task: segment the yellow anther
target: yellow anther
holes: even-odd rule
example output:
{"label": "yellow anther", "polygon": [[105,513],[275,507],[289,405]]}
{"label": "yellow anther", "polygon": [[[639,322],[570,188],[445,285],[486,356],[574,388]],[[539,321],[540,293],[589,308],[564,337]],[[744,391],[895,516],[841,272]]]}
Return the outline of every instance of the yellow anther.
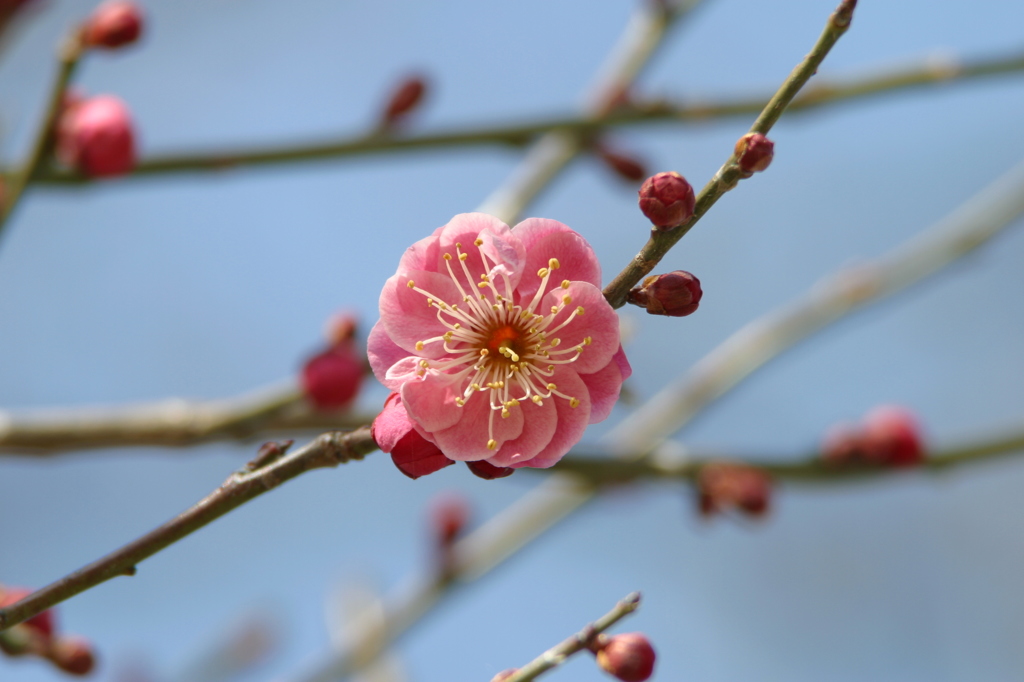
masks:
{"label": "yellow anther", "polygon": [[492,306],[493,310],[497,312],[501,310],[501,306],[498,304],[492,304]]}
{"label": "yellow anther", "polygon": [[433,307],[435,302],[434,301],[433,299],[429,298],[427,300],[427,306],[429,307]]}
{"label": "yellow anther", "polygon": [[501,413],[501,417],[503,418],[507,418],[511,415],[508,409],[502,409]]}
{"label": "yellow anther", "polygon": [[560,287],[564,289],[568,289],[571,283],[569,280],[562,280]]}
{"label": "yellow anther", "polygon": [[456,404],[461,407],[465,405],[465,400],[461,397],[456,397],[455,400]]}
{"label": "yellow anther", "polygon": [[470,299],[471,298],[467,295],[465,295],[461,298],[464,302],[468,302]]}
{"label": "yellow anther", "polygon": [[419,364],[420,367],[425,368],[423,369],[429,368],[429,363],[425,360],[421,360]]}
{"label": "yellow anther", "polygon": [[572,300],[571,296],[565,294],[562,298],[562,302],[566,305],[570,304]]}
{"label": "yellow anther", "polygon": [[515,364],[512,364],[509,366],[509,370],[514,373],[519,371],[519,366]]}
{"label": "yellow anther", "polygon": [[586,347],[587,346],[591,345],[592,341],[592,337],[588,336],[583,339],[583,343]]}
{"label": "yellow anther", "polygon": [[460,249],[462,245],[461,242],[456,242],[455,246],[456,246],[457,249]]}
{"label": "yellow anther", "polygon": [[554,366],[555,365],[549,364],[546,369],[546,371],[550,372],[554,370]]}
{"label": "yellow anther", "polygon": [[446,261],[450,261],[452,258],[451,254],[449,253],[445,253],[443,256],[443,257]]}
{"label": "yellow anther", "polygon": [[558,306],[552,306],[550,310],[551,312],[551,314],[556,314],[559,310]]}
{"label": "yellow anther", "polygon": [[518,400],[517,399],[513,399],[508,402],[508,406],[513,407],[518,407],[520,404]]}
{"label": "yellow anther", "polygon": [[417,341],[415,345],[415,347],[417,351],[421,351],[424,349],[424,345],[423,341]]}
{"label": "yellow anther", "polygon": [[483,289],[488,287],[488,282],[484,281],[486,282],[481,282],[477,284],[478,288],[479,288]]}
{"label": "yellow anther", "polygon": [[472,383],[469,387],[475,391],[480,391],[481,389],[480,385],[476,383]]}
{"label": "yellow anther", "polygon": [[585,311],[583,306],[578,306],[576,309],[576,313],[579,317],[583,315]]}
{"label": "yellow anther", "polygon": [[557,389],[557,385],[553,383],[548,383],[546,388],[550,391],[551,390],[555,390]]}
{"label": "yellow anther", "polygon": [[495,450],[497,447],[497,442],[493,439],[489,439],[487,443],[487,448],[490,450]]}
{"label": "yellow anther", "polygon": [[459,260],[462,261],[466,261],[468,257],[468,254],[466,253],[461,253],[459,256]]}
{"label": "yellow anther", "polygon": [[537,276],[542,278],[548,275],[550,271],[546,268],[542,268],[537,271]]}
{"label": "yellow anther", "polygon": [[479,238],[478,238],[474,241],[474,245],[478,247],[482,245],[483,244],[483,240]]}
{"label": "yellow anther", "polygon": [[580,401],[575,397],[571,397],[569,401],[569,404],[571,408],[575,408],[579,406],[580,405]]}
{"label": "yellow anther", "polygon": [[485,348],[479,351],[479,353],[481,356],[485,356],[489,355],[489,350]]}
{"label": "yellow anther", "polygon": [[415,284],[414,280],[410,280],[406,283],[409,288],[414,288],[415,286]]}
{"label": "yellow anther", "polygon": [[549,346],[552,347],[557,347],[560,343],[561,342],[560,338],[554,338],[549,342]]}
{"label": "yellow anther", "polygon": [[535,394],[531,398],[532,402],[533,402],[538,405],[543,405],[543,400],[540,396]]}
{"label": "yellow anther", "polygon": [[551,269],[557,269],[561,266],[560,265],[559,261],[555,258],[550,258],[552,259],[549,259],[548,267]]}
{"label": "yellow anther", "polygon": [[485,273],[484,273],[480,275],[480,279],[485,281],[489,281],[489,278],[487,274]]}
{"label": "yellow anther", "polygon": [[453,336],[453,332],[449,331],[443,335],[443,339],[447,342],[452,340]]}
{"label": "yellow anther", "polygon": [[455,330],[461,329],[461,324],[459,323],[455,323],[453,326]]}
{"label": "yellow anther", "polygon": [[449,308],[447,304],[443,302],[440,302],[439,305],[440,309],[445,311],[449,310]]}

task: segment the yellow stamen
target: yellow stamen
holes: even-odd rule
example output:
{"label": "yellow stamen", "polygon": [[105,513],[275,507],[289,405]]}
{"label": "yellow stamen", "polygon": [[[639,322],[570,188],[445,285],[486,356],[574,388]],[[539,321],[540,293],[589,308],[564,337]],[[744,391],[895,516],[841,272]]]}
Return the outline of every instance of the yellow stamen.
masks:
{"label": "yellow stamen", "polygon": [[493,439],[489,439],[487,443],[487,449],[491,450],[495,450],[497,447],[497,442]]}

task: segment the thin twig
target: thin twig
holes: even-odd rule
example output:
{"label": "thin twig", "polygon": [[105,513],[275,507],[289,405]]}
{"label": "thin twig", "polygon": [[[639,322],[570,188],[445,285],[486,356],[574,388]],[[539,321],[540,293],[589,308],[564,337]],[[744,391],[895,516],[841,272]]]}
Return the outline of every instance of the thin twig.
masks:
{"label": "thin twig", "polygon": [[910,468],[831,463],[822,459],[819,452],[788,463],[783,456],[750,458],[730,454],[710,456],[695,453],[691,456],[673,461],[656,461],[637,453],[629,460],[595,456],[573,455],[562,459],[553,470],[582,477],[596,485],[614,484],[646,479],[694,480],[708,463],[725,460],[743,464],[763,470],[777,481],[801,483],[844,483],[852,480],[879,479],[898,472],[915,471],[939,474],[967,465],[1024,454],[1024,429],[1007,435],[932,452],[917,466]]}
{"label": "thin twig", "polygon": [[[118,180],[139,179],[167,174],[209,172],[335,159],[357,158],[369,155],[481,146],[522,147],[548,132],[565,132],[589,139],[607,129],[635,125],[666,123],[700,123],[759,114],[766,106],[769,96],[739,96],[722,98],[684,97],[679,103],[668,100],[628,102],[599,118],[584,116],[552,116],[521,124],[505,124],[403,136],[372,134],[258,148],[161,156],[144,159],[128,174]],[[1002,75],[1024,72],[1024,55],[1014,53],[992,58],[961,58],[945,57],[864,76],[821,81],[807,88],[786,108],[789,114],[872,97]],[[50,185],[83,185],[96,181],[72,171],[44,167],[35,177],[34,183]],[[14,171],[5,171],[0,174],[11,177]]]}
{"label": "thin twig", "polygon": [[27,158],[18,170],[7,176],[7,181],[0,186],[0,236],[29,183],[33,182],[44,162],[53,152],[57,129],[57,123],[62,110],[65,93],[82,55],[84,50],[77,28],[65,40],[59,49],[58,72],[49,93],[44,113]]}
{"label": "thin twig", "polygon": [[360,460],[377,447],[370,435],[369,426],[354,431],[326,433],[301,448],[258,467],[245,468],[233,474],[214,492],[175,518],[131,543],[35,592],[13,605],[0,609],[0,630],[13,626],[69,598],[115,577],[135,574],[137,564],[252,499],[305,472],[323,467],[334,467],[352,460]]}
{"label": "thin twig", "polygon": [[[734,153],[695,198],[696,204],[692,217],[680,226],[667,232],[653,231],[650,238],[641,251],[604,289],[605,297],[613,307],[618,308],[625,304],[628,291],[653,270],[663,257],[703,216],[724,194],[734,188],[743,175]],[[764,108],[750,129],[750,133],[766,134],[807,81],[814,75],[827,54],[849,27],[857,0],[841,0],[840,4],[830,17],[821,35],[812,50],[790,74]]]}
{"label": "thin twig", "polygon": [[520,668],[513,674],[503,680],[503,682],[530,682],[546,672],[562,664],[571,656],[589,648],[595,641],[597,637],[623,618],[636,610],[640,604],[640,592],[633,592],[618,602],[611,611],[554,647],[546,651],[531,662]]}
{"label": "thin twig", "polygon": [[150,446],[169,447],[187,447],[202,443],[223,440],[251,441],[258,438],[353,428],[372,421],[373,416],[349,411],[320,411],[313,408],[292,380],[281,384],[229,399],[213,401],[190,401],[175,399],[125,406],[46,409],[19,413],[0,410],[0,453],[38,457],[103,448]]}

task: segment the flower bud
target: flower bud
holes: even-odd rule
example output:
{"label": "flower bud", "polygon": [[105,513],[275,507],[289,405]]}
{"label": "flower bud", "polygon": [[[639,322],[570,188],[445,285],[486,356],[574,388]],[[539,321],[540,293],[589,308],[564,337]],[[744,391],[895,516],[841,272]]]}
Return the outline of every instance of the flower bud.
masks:
{"label": "flower bud", "polygon": [[304,394],[315,408],[323,410],[339,409],[351,403],[359,391],[364,374],[364,363],[352,340],[335,345],[307,360],[301,372],[301,383]]}
{"label": "flower bud", "polygon": [[353,315],[346,313],[339,313],[329,318],[324,329],[324,334],[329,345],[334,346],[350,341],[354,338],[357,328],[357,318]]}
{"label": "flower bud", "polygon": [[402,81],[391,96],[382,118],[385,126],[393,126],[420,106],[427,91],[427,84],[424,78],[420,76],[411,76]]}
{"label": "flower bud", "polygon": [[843,465],[863,461],[865,448],[864,436],[861,430],[853,424],[841,423],[830,428],[826,433],[823,439],[820,450],[822,460],[832,465]]}
{"label": "flower bud", "polygon": [[645,308],[650,314],[680,317],[689,315],[696,311],[702,298],[702,291],[699,280],[691,273],[679,270],[664,274],[647,277],[641,286],[630,291],[628,295],[629,302]]}
{"label": "flower bud", "polygon": [[385,402],[384,407],[371,426],[371,436],[383,452],[390,454],[395,465],[403,474],[413,479],[430,474],[454,463],[454,461],[446,457],[437,446],[418,432],[408,415],[398,393],[392,393]]}
{"label": "flower bud", "polygon": [[[24,621],[21,625],[26,628],[30,629],[47,640],[51,639],[56,629],[56,618],[52,609],[48,609]],[[0,585],[0,609],[10,606],[30,595],[33,591],[25,588],[7,587]]]}
{"label": "flower bud", "polygon": [[700,512],[706,516],[733,508],[752,516],[763,516],[768,510],[770,505],[771,489],[771,480],[762,470],[747,465],[729,462],[711,462],[702,468],[697,479]]}
{"label": "flower bud", "polygon": [[600,638],[596,655],[598,665],[604,670],[624,682],[642,682],[652,675],[656,657],[656,653],[646,636],[641,633],[628,633],[610,637],[604,636]]}
{"label": "flower bud", "polygon": [[58,124],[57,140],[58,154],[63,161],[78,171],[90,177],[116,176],[131,171],[135,164],[135,144],[133,127],[129,111],[120,99],[110,96],[97,96],[72,105],[64,110]]}
{"label": "flower bud", "polygon": [[437,498],[431,506],[431,520],[439,545],[443,547],[451,545],[463,532],[468,522],[470,510],[466,500],[461,497],[451,494]]}
{"label": "flower bud", "polygon": [[639,206],[644,215],[650,220],[659,231],[667,231],[682,224],[692,217],[695,206],[695,196],[692,186],[677,172],[662,172],[648,178],[639,189]]}
{"label": "flower bud", "polygon": [[518,672],[520,670],[517,668],[512,668],[504,670],[498,673],[492,678],[491,682],[502,682]]}
{"label": "flower bud", "polygon": [[511,476],[516,470],[510,467],[498,467],[484,460],[477,461],[468,461],[466,463],[471,472],[478,477],[487,480],[492,480]]}
{"label": "flower bud", "polygon": [[895,406],[880,406],[869,412],[864,419],[864,447],[868,460],[889,466],[900,467],[914,466],[921,463],[925,455],[917,419],[913,413],[901,407]]}
{"label": "flower bud", "polygon": [[140,8],[134,2],[123,0],[111,0],[100,5],[85,23],[82,30],[83,41],[86,46],[113,49],[135,42],[141,34],[143,21]]}
{"label": "flower bud", "polygon": [[636,158],[614,151],[603,145],[597,145],[596,152],[599,158],[614,172],[626,181],[639,182],[647,176],[647,172],[643,162]]}
{"label": "flower bud", "polygon": [[763,171],[769,166],[772,160],[774,143],[760,133],[749,133],[737,141],[734,152],[738,165],[742,171],[749,173]]}
{"label": "flower bud", "polygon": [[88,675],[95,668],[95,655],[91,643],[86,639],[79,637],[62,637],[55,641],[49,655],[50,659],[63,671],[73,675],[82,676]]}

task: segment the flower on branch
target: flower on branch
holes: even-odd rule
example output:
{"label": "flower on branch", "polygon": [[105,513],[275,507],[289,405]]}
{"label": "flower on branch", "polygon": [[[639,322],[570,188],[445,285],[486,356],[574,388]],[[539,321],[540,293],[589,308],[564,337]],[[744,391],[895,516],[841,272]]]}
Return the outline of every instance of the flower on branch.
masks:
{"label": "flower on branch", "polygon": [[[485,463],[498,468],[551,467],[580,439],[587,425],[607,418],[631,369],[620,346],[618,317],[600,292],[600,266],[589,244],[572,229],[554,220],[530,218],[512,229],[489,214],[461,214],[405,251],[395,275],[387,281],[380,297],[381,318],[368,336],[369,360],[377,378],[395,393],[374,425],[374,437],[384,452],[391,452],[400,469],[409,474],[408,452],[416,451],[418,461],[438,463],[421,442],[407,448],[412,431],[450,460]],[[478,467],[477,475],[487,475],[489,467]],[[405,465],[395,457],[396,447]]]}

